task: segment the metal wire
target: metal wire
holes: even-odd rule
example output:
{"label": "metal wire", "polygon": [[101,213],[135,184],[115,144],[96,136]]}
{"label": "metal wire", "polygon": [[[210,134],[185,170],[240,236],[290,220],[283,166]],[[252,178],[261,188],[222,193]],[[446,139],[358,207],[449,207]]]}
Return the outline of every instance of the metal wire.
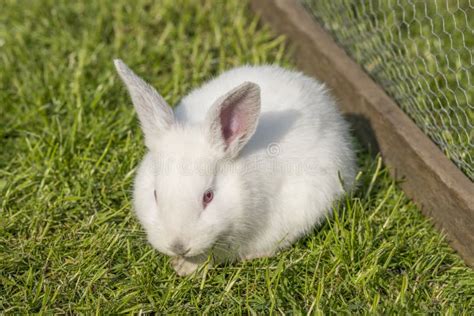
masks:
{"label": "metal wire", "polygon": [[339,43],[386,91],[415,122],[471,180],[474,180],[474,104],[474,84],[473,80],[474,60],[473,54],[474,46],[474,0],[300,0],[313,15],[335,38]]}

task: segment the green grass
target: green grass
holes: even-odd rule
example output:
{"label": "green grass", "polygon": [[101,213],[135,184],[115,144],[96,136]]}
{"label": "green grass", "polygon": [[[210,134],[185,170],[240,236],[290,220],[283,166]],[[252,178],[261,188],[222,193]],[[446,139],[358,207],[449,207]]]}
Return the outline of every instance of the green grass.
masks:
{"label": "green grass", "polygon": [[474,41],[472,20],[474,9],[471,0],[438,0],[416,1],[376,0],[365,1],[345,0],[302,0],[319,21],[329,30],[346,50],[397,102],[400,106],[414,121],[469,178],[474,181],[474,87],[472,74],[474,66]]}
{"label": "green grass", "polygon": [[174,103],[186,92],[222,70],[245,63],[275,63],[291,67],[284,41],[259,24],[242,1],[128,1],[124,0],[76,2],[70,1],[9,1],[3,1],[0,13],[0,192],[0,310],[7,313],[136,313],[140,311],[174,312],[253,313],[265,314],[270,312],[423,313],[470,314],[474,308],[474,272],[466,266],[394,183],[381,163],[364,152],[360,153],[359,190],[337,206],[334,218],[296,245],[275,257],[204,269],[194,277],[182,278],[176,276],[169,265],[168,258],[157,253],[146,243],[144,234],[131,210],[130,191],[135,168],[143,153],[142,137],[128,97],[113,68],[112,58],[119,56],[159,89],[169,102]]}

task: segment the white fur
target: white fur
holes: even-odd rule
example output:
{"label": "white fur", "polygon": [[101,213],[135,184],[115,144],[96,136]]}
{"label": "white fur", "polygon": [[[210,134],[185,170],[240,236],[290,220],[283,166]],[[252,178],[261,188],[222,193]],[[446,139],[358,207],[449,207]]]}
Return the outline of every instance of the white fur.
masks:
{"label": "white fur", "polygon": [[[312,229],[330,213],[333,202],[342,196],[353,184],[356,168],[348,127],[338,111],[334,101],[322,84],[299,73],[272,66],[245,66],[227,71],[185,96],[174,110],[175,121],[170,127],[159,131],[159,137],[145,139],[149,150],[137,172],[134,191],[134,206],[138,217],[146,231],[150,242],[157,250],[174,257],[172,244],[178,240],[191,251],[178,263],[172,263],[179,274],[190,274],[211,251],[218,260],[229,260],[273,255],[277,250],[290,245]],[[245,100],[255,108],[253,115],[260,113],[256,131],[235,157],[226,153],[213,136],[209,136],[211,108],[218,106],[224,96],[244,82],[255,83],[260,89],[260,99],[253,97]],[[211,186],[215,192],[213,201],[203,210],[202,195]],[[252,124],[249,118],[247,130],[251,133]],[[120,66],[116,64],[123,79]],[[155,202],[154,189],[158,197]]]}

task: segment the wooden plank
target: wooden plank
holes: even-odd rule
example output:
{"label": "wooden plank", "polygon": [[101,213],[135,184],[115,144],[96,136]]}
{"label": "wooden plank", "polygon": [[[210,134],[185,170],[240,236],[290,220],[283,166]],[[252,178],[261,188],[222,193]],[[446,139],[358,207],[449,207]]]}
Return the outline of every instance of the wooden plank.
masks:
{"label": "wooden plank", "polygon": [[401,180],[401,185],[406,194],[418,204],[424,214],[432,218],[436,226],[444,232],[453,248],[458,251],[468,265],[474,268],[474,183],[469,180],[414,123],[380,87],[334,41],[332,37],[324,30],[296,0],[251,0],[252,8],[279,33],[286,34],[295,49],[295,61],[302,71],[326,83],[338,99],[341,108],[355,124],[356,133],[366,145],[380,151],[385,164],[396,179]]}

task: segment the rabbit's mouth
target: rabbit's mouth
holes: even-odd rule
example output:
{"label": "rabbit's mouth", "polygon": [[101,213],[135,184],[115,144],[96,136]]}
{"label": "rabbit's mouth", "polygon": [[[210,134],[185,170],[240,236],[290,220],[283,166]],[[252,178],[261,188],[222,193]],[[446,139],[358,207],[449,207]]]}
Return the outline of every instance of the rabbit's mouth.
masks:
{"label": "rabbit's mouth", "polygon": [[206,253],[203,253],[195,255],[194,254],[190,256],[188,255],[184,256],[180,256],[190,262],[195,263],[200,263],[206,260],[208,256]]}
{"label": "rabbit's mouth", "polygon": [[222,252],[222,247],[216,245],[219,243],[215,243],[210,246],[210,247],[200,250],[197,252],[191,251],[191,252],[181,256],[182,257],[189,261],[193,262],[194,261],[199,261],[206,260],[209,256],[214,257],[214,253],[217,252]]}
{"label": "rabbit's mouth", "polygon": [[229,239],[229,233],[221,233],[217,239],[209,245],[202,248],[189,250],[191,251],[180,256],[184,258],[191,261],[198,257],[201,260],[205,260],[209,257],[218,257],[224,254],[230,254],[232,250],[231,243]]}

